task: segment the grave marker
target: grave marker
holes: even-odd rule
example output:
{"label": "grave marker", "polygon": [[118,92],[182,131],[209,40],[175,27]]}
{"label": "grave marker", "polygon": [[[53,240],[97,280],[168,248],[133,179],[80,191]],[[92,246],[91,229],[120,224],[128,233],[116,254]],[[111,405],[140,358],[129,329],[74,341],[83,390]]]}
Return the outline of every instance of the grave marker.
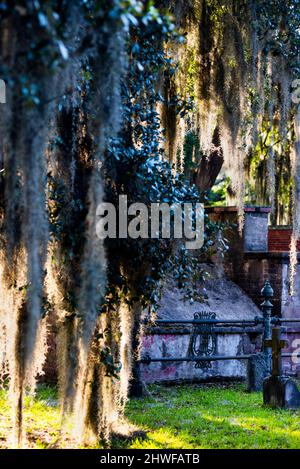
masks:
{"label": "grave marker", "polygon": [[272,339],[264,340],[264,348],[272,348],[272,375],[265,379],[263,385],[263,394],[264,404],[273,407],[292,408],[296,408],[300,407],[300,393],[295,383],[292,379],[285,376],[281,376],[281,349],[287,345],[286,341],[281,339],[280,334],[281,331],[279,327],[274,327],[272,331]]}
{"label": "grave marker", "polygon": [[272,330],[272,339],[265,340],[264,342],[264,346],[272,348],[272,375],[275,376],[280,376],[281,374],[282,369],[281,364],[281,349],[285,348],[287,345],[287,341],[281,339],[280,336],[280,332],[281,332],[279,327],[274,327]]}

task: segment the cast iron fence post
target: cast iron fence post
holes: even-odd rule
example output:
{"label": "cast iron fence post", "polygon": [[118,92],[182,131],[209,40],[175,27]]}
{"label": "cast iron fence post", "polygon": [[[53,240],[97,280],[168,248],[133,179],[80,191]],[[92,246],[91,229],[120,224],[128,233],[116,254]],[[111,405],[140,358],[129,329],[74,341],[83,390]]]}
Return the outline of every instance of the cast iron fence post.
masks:
{"label": "cast iron fence post", "polygon": [[265,360],[266,368],[269,374],[271,374],[272,352],[271,347],[265,346],[265,340],[271,340],[271,317],[273,306],[270,300],[273,296],[274,292],[269,282],[270,281],[266,281],[262,290],[261,291],[262,297],[263,295],[264,300],[261,306],[263,313],[264,328],[263,339],[263,347]]}

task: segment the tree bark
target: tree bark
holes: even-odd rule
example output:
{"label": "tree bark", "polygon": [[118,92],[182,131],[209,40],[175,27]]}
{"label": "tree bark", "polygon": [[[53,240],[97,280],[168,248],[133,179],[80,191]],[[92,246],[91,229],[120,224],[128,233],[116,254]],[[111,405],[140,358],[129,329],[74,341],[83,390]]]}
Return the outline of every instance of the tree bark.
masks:
{"label": "tree bark", "polygon": [[212,149],[210,153],[202,156],[201,160],[194,176],[194,184],[199,188],[201,192],[205,192],[209,190],[214,184],[222,167],[224,161],[223,152],[221,145],[219,132],[219,128],[217,126],[213,136],[212,145]]}

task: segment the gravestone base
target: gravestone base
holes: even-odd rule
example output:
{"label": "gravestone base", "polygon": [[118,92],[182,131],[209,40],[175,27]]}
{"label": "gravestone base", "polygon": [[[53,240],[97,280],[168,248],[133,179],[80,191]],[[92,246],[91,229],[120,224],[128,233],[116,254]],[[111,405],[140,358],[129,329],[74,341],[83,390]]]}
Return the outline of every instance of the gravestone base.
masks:
{"label": "gravestone base", "polygon": [[295,382],[290,378],[283,376],[270,376],[264,380],[263,387],[263,396],[264,404],[273,407],[278,407],[290,409],[299,408],[300,406],[300,393]]}
{"label": "gravestone base", "polygon": [[263,390],[263,384],[265,380],[269,373],[268,369],[266,365],[264,354],[261,353],[253,355],[248,361],[247,364],[247,392],[257,392]]}

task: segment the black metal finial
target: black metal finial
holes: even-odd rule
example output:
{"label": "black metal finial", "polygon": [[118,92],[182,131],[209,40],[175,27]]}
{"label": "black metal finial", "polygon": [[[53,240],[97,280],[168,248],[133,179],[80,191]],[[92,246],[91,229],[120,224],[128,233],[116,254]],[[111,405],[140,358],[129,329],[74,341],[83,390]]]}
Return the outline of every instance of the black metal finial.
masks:
{"label": "black metal finial", "polygon": [[265,300],[268,300],[272,298],[274,294],[274,291],[269,281],[267,280],[266,279],[263,289],[262,288],[261,293]]}

